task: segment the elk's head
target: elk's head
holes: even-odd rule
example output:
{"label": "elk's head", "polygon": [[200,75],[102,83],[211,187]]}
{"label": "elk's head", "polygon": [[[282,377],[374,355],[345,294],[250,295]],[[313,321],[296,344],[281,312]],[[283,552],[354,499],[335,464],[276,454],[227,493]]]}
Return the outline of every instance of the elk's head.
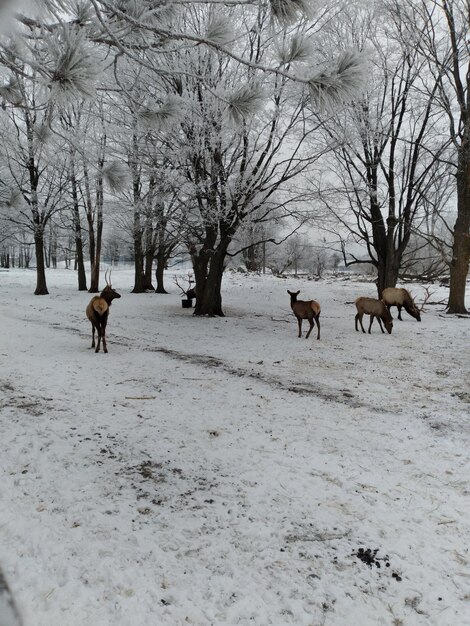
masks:
{"label": "elk's head", "polygon": [[108,278],[108,271],[105,272],[105,278],[106,286],[101,293],[101,297],[105,299],[109,304],[115,299],[121,298],[120,294],[112,288],[110,276],[111,276],[111,270]]}
{"label": "elk's head", "polygon": [[288,290],[287,289],[287,293],[290,295],[291,299],[291,303],[293,303],[297,301],[297,297],[300,292],[300,290],[299,290],[296,292],[292,292]]}
{"label": "elk's head", "polygon": [[410,315],[414,318],[419,322],[421,321],[421,319],[420,310],[415,306],[413,306],[409,311]]}

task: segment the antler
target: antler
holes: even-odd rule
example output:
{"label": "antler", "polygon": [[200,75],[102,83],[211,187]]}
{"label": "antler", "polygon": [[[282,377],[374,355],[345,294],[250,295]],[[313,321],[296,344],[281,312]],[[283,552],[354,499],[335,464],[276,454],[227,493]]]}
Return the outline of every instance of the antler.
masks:
{"label": "antler", "polygon": [[[111,271],[113,270],[106,270],[105,273],[105,281],[107,286],[111,288]],[[109,271],[109,276],[108,274]]]}
{"label": "antler", "polygon": [[187,289],[185,289],[181,286],[180,282],[179,282],[177,277],[175,277],[174,280],[175,283],[181,291],[183,295],[187,295],[186,294]]}
{"label": "antler", "polygon": [[419,306],[419,311],[422,312],[424,311],[424,308],[427,303],[432,295],[434,294],[434,292],[430,292],[430,288],[429,287],[425,287],[424,292],[425,290],[425,296],[423,301],[420,307]]}

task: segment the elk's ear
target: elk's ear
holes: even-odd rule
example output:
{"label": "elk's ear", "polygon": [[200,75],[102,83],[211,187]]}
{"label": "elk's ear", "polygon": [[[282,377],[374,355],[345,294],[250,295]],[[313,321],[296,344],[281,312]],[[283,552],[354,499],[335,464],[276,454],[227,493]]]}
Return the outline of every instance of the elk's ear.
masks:
{"label": "elk's ear", "polygon": [[299,290],[293,295],[298,295],[300,292],[300,290]]}

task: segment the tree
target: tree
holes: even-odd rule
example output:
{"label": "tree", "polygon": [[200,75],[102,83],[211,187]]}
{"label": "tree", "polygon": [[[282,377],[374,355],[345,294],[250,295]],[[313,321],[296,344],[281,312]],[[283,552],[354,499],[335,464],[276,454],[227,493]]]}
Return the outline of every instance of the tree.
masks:
{"label": "tree", "polygon": [[[19,61],[9,58],[13,47],[0,40],[0,65],[13,73],[11,82],[0,90],[12,102],[17,96],[16,80],[18,76],[32,83],[40,80],[47,85],[48,101],[56,106],[94,94],[99,73],[113,77],[117,83],[100,86],[108,93],[121,91],[119,76],[125,64],[131,64],[153,75],[154,101],[145,106],[148,119],[156,105],[165,111],[165,103],[157,93],[162,86],[179,97],[183,94],[190,104],[188,118],[178,127],[187,140],[192,138],[194,130],[202,131],[204,159],[193,150],[193,156],[186,154],[186,182],[194,185],[185,192],[194,212],[202,210],[198,233],[206,232],[193,249],[199,283],[196,313],[222,314],[220,288],[227,249],[241,223],[252,210],[264,205],[269,213],[274,205],[285,208],[296,199],[288,184],[307,167],[307,159],[301,154],[302,136],[310,116],[306,96],[317,103],[342,102],[353,94],[361,83],[363,64],[356,54],[347,53],[319,69],[307,34],[312,26],[305,18],[307,5],[301,0],[270,0],[252,5],[236,0],[222,14],[210,1],[206,5],[190,0],[183,0],[181,12],[174,3],[150,4],[144,0],[123,4],[101,0],[73,3],[63,0],[43,0],[43,14],[17,12],[14,17],[38,44],[41,54],[25,55]],[[109,138],[104,124],[102,136],[97,140],[96,160],[83,158],[84,193],[86,200],[92,270],[90,291],[97,291],[98,285],[106,161]],[[93,208],[90,161],[97,171],[95,199]],[[229,141],[223,136],[227,128],[227,115],[240,127],[236,132],[231,128]],[[293,139],[290,156],[278,163],[282,143],[285,147]],[[261,110],[263,102],[265,115],[252,123],[253,112]],[[96,216],[96,243],[91,219]],[[216,225],[208,211],[219,215]],[[198,128],[197,115],[202,115],[203,124]],[[260,88],[265,87],[269,92],[266,99]],[[194,184],[195,174],[203,186]],[[261,149],[261,141],[266,142],[267,150]],[[100,109],[96,118],[103,120]],[[225,72],[221,85],[216,84]],[[248,86],[239,88],[245,80]],[[300,28],[291,27],[296,21]]]}
{"label": "tree", "polygon": [[[427,64],[429,72],[434,76],[438,87],[436,103],[447,116],[450,141],[453,148],[457,202],[457,215],[453,230],[452,258],[450,264],[450,286],[447,313],[467,313],[465,304],[466,284],[470,260],[470,66],[470,45],[468,36],[470,25],[470,3],[466,0],[422,0],[417,4],[413,4],[410,8],[412,18],[422,34],[417,43],[422,58]],[[406,36],[415,38],[415,33],[411,33],[407,22],[403,21]]]}
{"label": "tree", "polygon": [[[402,25],[398,15],[388,12],[379,19],[376,10],[353,12],[337,35],[339,40],[347,40],[348,35],[356,38],[355,43],[361,47],[373,44],[374,54],[369,86],[362,98],[350,106],[346,114],[333,116],[325,123],[323,136],[333,147],[327,158],[333,174],[319,175],[314,183],[320,200],[328,209],[343,232],[350,232],[356,241],[365,245],[368,260],[346,252],[343,236],[340,235],[346,264],[372,262],[377,270],[377,290],[380,297],[384,288],[396,285],[404,255],[415,227],[429,206],[430,198],[436,196],[443,185],[448,185],[448,176],[443,160],[448,143],[442,135],[440,118],[434,108],[437,83],[426,71],[427,65],[414,46],[400,40]],[[423,97],[424,85],[430,90]]]}
{"label": "tree", "polygon": [[[20,192],[30,211],[28,219],[26,212],[20,211],[20,220],[28,221],[33,231],[35,247],[37,275],[35,295],[44,295],[48,293],[46,281],[44,253],[44,235],[46,226],[55,212],[61,209],[64,195],[65,161],[60,158],[65,146],[58,133],[52,150],[51,131],[54,125],[55,113],[69,100],[91,95],[96,77],[96,62],[78,25],[71,27],[61,22],[55,22],[51,28],[42,28],[50,18],[47,9],[53,8],[54,2],[44,2],[45,21],[17,16],[29,30],[9,36],[5,35],[0,39],[0,67],[9,77],[8,82],[0,88],[0,92],[9,126],[15,130],[4,144],[11,182],[15,187],[15,193]],[[23,38],[27,45],[18,45],[18,39]]]}
{"label": "tree", "polygon": [[[36,284],[35,295],[47,295],[45,252],[44,248],[46,228],[50,223],[53,216],[64,208],[64,192],[67,173],[66,163],[57,156],[61,150],[57,143],[51,143],[47,128],[50,122],[51,107],[40,107],[36,105],[37,97],[35,85],[22,77],[17,77],[16,88],[21,97],[21,107],[11,106],[7,108],[1,128],[3,158],[7,164],[9,184],[18,206],[17,210],[10,213],[9,220],[21,228],[27,228],[31,231],[34,241],[36,264]],[[22,202],[17,202],[21,196]]]}
{"label": "tree", "polygon": [[[185,115],[180,125],[182,133],[174,137],[180,150],[175,151],[176,168],[183,176],[180,187],[187,204],[187,239],[196,281],[196,300],[195,315],[223,315],[221,285],[229,249],[239,229],[256,214],[265,222],[272,216],[277,218],[291,216],[306,192],[295,182],[321,154],[321,149],[313,153],[305,148],[308,137],[318,128],[307,102],[307,93],[302,87],[293,85],[285,75],[269,74],[255,84],[252,68],[233,63],[232,57],[201,48],[186,53],[179,63],[184,70],[184,74],[171,82],[176,94],[188,103]],[[238,38],[239,55],[257,66],[272,59],[271,40],[268,29],[269,13],[261,7],[255,16],[250,12],[239,25],[244,35]],[[298,57],[305,59],[302,37],[297,33],[285,38],[278,54],[282,66],[290,67]],[[195,30],[201,28],[200,23],[211,18],[211,12],[195,11]],[[193,79],[200,67],[206,68],[204,82]],[[344,77],[344,69],[338,72]]]}

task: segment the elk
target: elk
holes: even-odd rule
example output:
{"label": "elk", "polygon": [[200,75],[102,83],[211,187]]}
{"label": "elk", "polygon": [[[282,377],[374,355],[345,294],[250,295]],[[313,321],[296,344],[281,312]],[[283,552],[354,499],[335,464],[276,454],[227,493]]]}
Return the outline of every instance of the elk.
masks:
{"label": "elk", "polygon": [[398,310],[398,319],[402,322],[401,311],[402,307],[404,307],[408,314],[414,318],[419,322],[421,321],[420,311],[417,307],[410,293],[405,288],[387,288],[382,291],[382,297],[389,311],[390,311],[391,306],[397,306]]}
{"label": "elk", "polygon": [[99,352],[102,339],[104,353],[108,353],[106,342],[106,338],[105,334],[111,303],[115,299],[122,296],[112,288],[110,277],[112,276],[109,273],[109,283],[105,272],[106,286],[99,296],[94,296],[89,303],[86,309],[86,315],[92,325],[92,343],[91,347],[95,348],[95,328],[98,334],[98,338],[95,353]]}
{"label": "elk", "polygon": [[391,334],[393,326],[393,319],[384,301],[366,297],[360,297],[354,301],[358,312],[355,317],[355,328],[358,332],[358,321],[364,334],[365,332],[362,322],[363,315],[366,314],[370,315],[370,322],[368,332],[371,335],[371,328],[374,318],[377,318],[382,333],[384,333],[382,325],[382,320],[389,334]]}
{"label": "elk", "polygon": [[320,304],[314,300],[307,301],[297,300],[297,297],[300,291],[295,292],[287,291],[291,298],[290,305],[292,310],[298,322],[299,332],[298,337],[301,338],[302,320],[308,319],[310,327],[306,335],[307,340],[314,326],[314,320],[317,325],[317,340],[320,340],[320,325],[319,318],[321,310]]}

